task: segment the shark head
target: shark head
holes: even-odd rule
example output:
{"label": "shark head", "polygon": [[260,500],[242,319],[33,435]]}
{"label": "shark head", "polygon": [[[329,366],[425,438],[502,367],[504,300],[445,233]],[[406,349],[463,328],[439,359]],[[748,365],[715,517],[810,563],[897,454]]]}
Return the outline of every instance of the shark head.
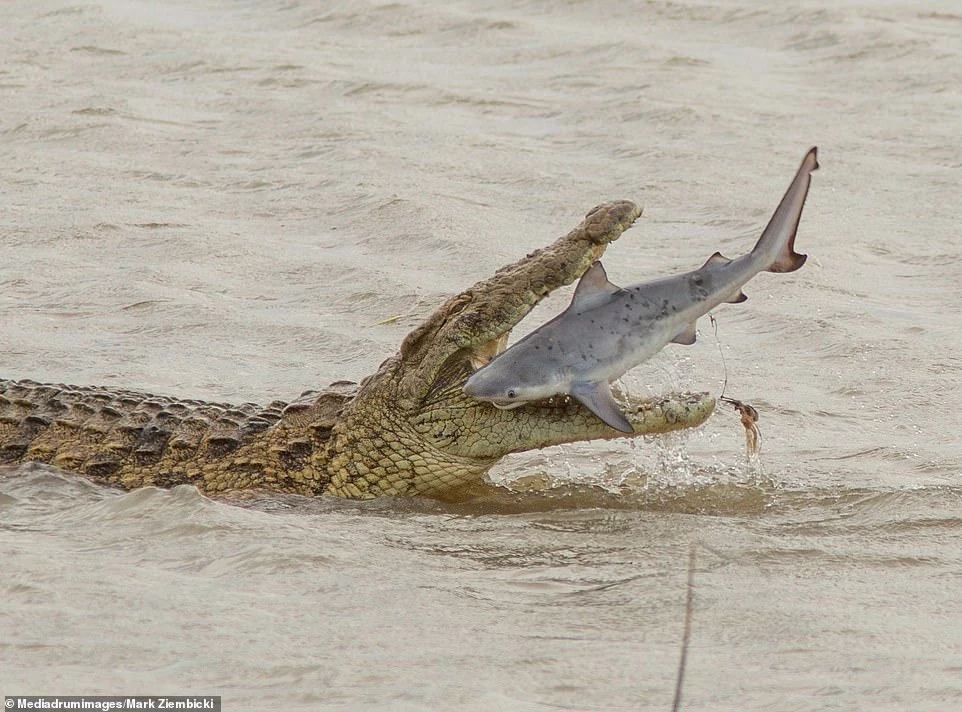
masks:
{"label": "shark head", "polygon": [[[461,388],[471,376],[472,387],[482,388],[484,366],[504,352],[511,331],[542,299],[556,289],[578,280],[603,254],[608,244],[618,238],[640,215],[642,210],[631,201],[617,201],[598,206],[589,212],[583,221],[568,234],[547,247],[534,251],[518,262],[502,267],[491,277],[452,297],[403,340],[399,355],[403,371],[400,380],[401,396],[420,402],[454,386],[471,402],[480,405],[469,393],[463,394]],[[509,404],[513,400],[505,390],[497,398]],[[489,382],[484,388],[485,392],[498,386]]]}
{"label": "shark head", "polygon": [[[518,359],[512,359],[516,352],[498,357],[494,359],[500,363],[503,359],[508,358],[520,362],[512,364],[513,368],[506,370],[491,367],[494,362],[483,367],[469,377],[463,388],[464,393],[476,399],[489,402],[497,408],[510,409],[522,406],[524,403],[549,398],[559,393],[563,392],[563,388],[546,387],[538,372],[530,374],[531,378],[526,378],[526,363]],[[529,362],[534,368],[538,362]]]}

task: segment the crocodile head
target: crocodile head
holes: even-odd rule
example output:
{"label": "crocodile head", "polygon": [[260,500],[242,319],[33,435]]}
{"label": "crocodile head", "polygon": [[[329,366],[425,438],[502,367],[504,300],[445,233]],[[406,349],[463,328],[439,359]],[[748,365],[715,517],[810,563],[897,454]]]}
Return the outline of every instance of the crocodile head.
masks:
{"label": "crocodile head", "polygon": [[[633,202],[619,201],[596,206],[574,230],[551,245],[534,252],[448,300],[404,339],[399,352],[366,379],[334,428],[324,464],[332,477],[326,491],[348,497],[372,497],[381,494],[418,494],[445,497],[480,479],[499,458],[509,453],[575,441],[624,437],[571,398],[556,398],[504,411],[467,395],[461,389],[469,375],[503,350],[510,332],[548,293],[579,278],[642,212]],[[707,394],[674,394],[648,401],[630,399],[625,410],[635,432],[627,437],[655,434],[699,425],[711,414],[715,401]]]}

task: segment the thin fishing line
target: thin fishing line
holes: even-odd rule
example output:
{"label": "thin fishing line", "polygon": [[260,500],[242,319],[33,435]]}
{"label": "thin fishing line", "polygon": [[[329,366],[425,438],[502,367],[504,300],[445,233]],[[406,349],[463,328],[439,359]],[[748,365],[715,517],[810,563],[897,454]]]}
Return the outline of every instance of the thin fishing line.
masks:
{"label": "thin fishing line", "polygon": [[718,323],[713,315],[714,314],[709,314],[710,323],[712,324],[717,349],[723,365],[724,373],[724,378],[722,390],[719,399],[723,399],[727,390],[728,378],[728,370],[727,363],[718,334]]}

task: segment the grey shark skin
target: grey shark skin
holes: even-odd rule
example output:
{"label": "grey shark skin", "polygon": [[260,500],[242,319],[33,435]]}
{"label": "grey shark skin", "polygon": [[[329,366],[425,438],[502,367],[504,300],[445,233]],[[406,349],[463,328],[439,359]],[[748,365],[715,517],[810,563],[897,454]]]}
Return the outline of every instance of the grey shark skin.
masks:
{"label": "grey shark skin", "polygon": [[696,341],[696,320],[723,302],[740,303],[747,299],[740,288],[760,272],[792,272],[802,267],[807,257],[794,251],[795,236],[811,180],[810,174],[818,168],[816,146],[806,154],[793,180],[751,253],[731,260],[716,252],[703,266],[691,272],[625,288],[610,283],[600,262],[596,262],[583,274],[567,310],[525,337],[473,374],[463,388],[467,394],[506,409],[565,393],[575,398],[613,428],[628,433],[634,431],[611,395],[610,382],[657,353],[668,343],[692,344]]}

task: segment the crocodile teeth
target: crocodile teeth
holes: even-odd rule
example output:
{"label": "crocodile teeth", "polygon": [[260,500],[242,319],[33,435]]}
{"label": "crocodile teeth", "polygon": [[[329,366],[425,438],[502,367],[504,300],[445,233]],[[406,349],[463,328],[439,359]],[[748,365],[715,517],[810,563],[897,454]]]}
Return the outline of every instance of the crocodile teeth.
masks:
{"label": "crocodile teeth", "polygon": [[477,370],[481,368],[506,349],[507,342],[510,332],[510,330],[500,336],[476,348],[472,353],[470,358],[470,362],[473,369]]}

